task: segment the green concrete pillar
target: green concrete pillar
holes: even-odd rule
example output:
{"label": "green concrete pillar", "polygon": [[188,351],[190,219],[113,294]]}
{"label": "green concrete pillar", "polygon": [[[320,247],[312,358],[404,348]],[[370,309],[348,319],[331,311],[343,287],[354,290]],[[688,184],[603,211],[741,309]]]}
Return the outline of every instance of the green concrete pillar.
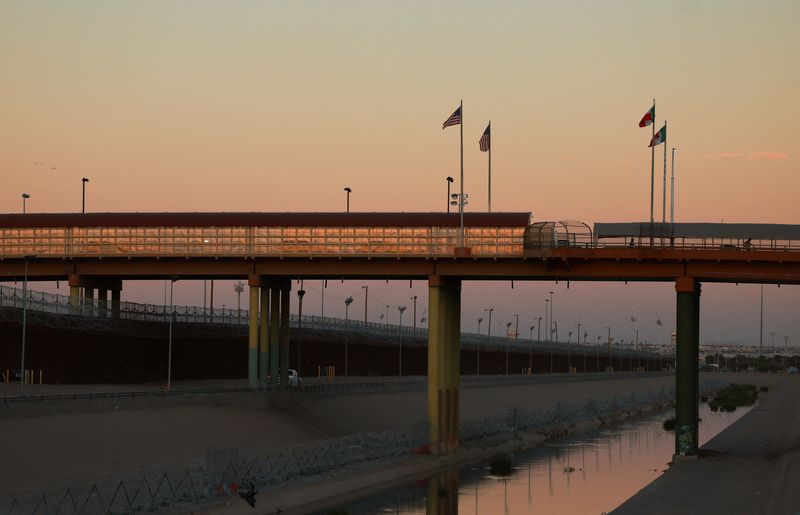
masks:
{"label": "green concrete pillar", "polygon": [[279,353],[280,329],[280,319],[281,315],[280,310],[280,290],[274,287],[271,290],[270,313],[269,321],[270,327],[270,336],[269,341],[273,344],[268,347],[269,377],[269,383],[270,387],[276,387],[278,384]]}
{"label": "green concrete pillar", "polygon": [[459,479],[458,468],[444,472],[442,472],[428,479],[428,494],[426,498],[426,515],[458,515],[458,493]]}
{"label": "green concrete pillar", "polygon": [[116,318],[120,318],[121,298],[121,289],[111,289],[111,307],[112,317]]}
{"label": "green concrete pillar", "polygon": [[290,324],[289,320],[290,310],[290,300],[291,290],[290,281],[286,281],[282,286],[280,290],[281,302],[280,331],[280,339],[279,343],[280,349],[279,353],[280,357],[280,386],[284,388],[288,387],[289,353],[289,332]]}
{"label": "green concrete pillar", "polygon": [[699,315],[700,283],[692,278],[681,277],[676,280],[677,303],[676,340],[676,410],[675,455],[680,456],[696,455],[698,448],[698,436],[699,414],[698,410],[699,392]]}
{"label": "green concrete pillar", "polygon": [[269,370],[270,334],[270,289],[262,286],[260,290],[261,308],[261,315],[259,339],[259,359],[258,370],[259,378],[262,383],[266,384],[268,380]]}
{"label": "green concrete pillar", "polygon": [[78,315],[81,311],[81,278],[77,275],[69,275],[69,311],[71,315]]}
{"label": "green concrete pillar", "polygon": [[104,288],[98,288],[98,312],[99,316],[103,316],[103,317],[107,316],[108,298],[108,289]]}
{"label": "green concrete pillar", "polygon": [[458,415],[460,376],[460,280],[431,276],[429,280],[429,328],[428,351],[428,427],[430,451],[434,454],[454,453],[458,446]]}
{"label": "green concrete pillar", "polygon": [[249,285],[249,321],[248,344],[248,382],[251,387],[256,387],[258,384],[258,356],[259,334],[259,322],[258,318],[259,312],[259,286]]}
{"label": "green concrete pillar", "polygon": [[83,314],[89,316],[93,316],[94,296],[94,288],[90,287],[84,287],[84,309]]}

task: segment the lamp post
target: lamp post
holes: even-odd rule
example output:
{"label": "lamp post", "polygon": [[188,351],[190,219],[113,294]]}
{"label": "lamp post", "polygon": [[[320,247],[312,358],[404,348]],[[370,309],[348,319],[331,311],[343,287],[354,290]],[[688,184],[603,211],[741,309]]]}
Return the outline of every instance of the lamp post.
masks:
{"label": "lamp post", "polygon": [[389,324],[389,310],[390,306],[389,305],[385,305],[385,311],[386,309],[385,316],[385,325],[387,330],[388,330]]}
{"label": "lamp post", "polygon": [[530,339],[529,346],[529,368],[528,370],[529,374],[532,373],[532,358],[533,340],[532,335],[533,331],[536,326],[532,325],[530,328],[529,341]]}
{"label": "lamp post", "polygon": [[23,214],[27,213],[26,212],[26,200],[31,196],[27,193],[22,192],[23,206]]}
{"label": "lamp post", "polygon": [[302,316],[303,298],[306,292],[303,288],[304,282],[301,278],[300,284],[300,288],[297,292],[298,298],[298,328],[301,328],[302,324]]}
{"label": "lamp post", "polygon": [[89,179],[83,176],[82,181],[82,214],[85,214],[85,197],[86,185],[89,181]]}
{"label": "lamp post", "polygon": [[353,190],[349,187],[345,187],[344,190],[346,193],[346,212],[349,213],[350,211],[350,195],[352,191]]}
{"label": "lamp post", "polygon": [[413,318],[413,333],[416,334],[417,322],[417,298],[419,298],[415,295],[409,299],[413,301],[413,310],[412,314]]}
{"label": "lamp post", "polygon": [[[554,292],[550,290],[549,295],[550,293],[549,301],[550,299],[550,323],[549,328],[548,330],[552,333],[553,328],[554,324],[554,319],[553,306],[554,308],[553,296]],[[552,342],[552,338],[551,336],[551,340]]]}
{"label": "lamp post", "polygon": [[596,348],[597,350],[597,371],[599,374],[600,370],[600,347],[601,335],[597,335],[597,344]]}
{"label": "lamp post", "polygon": [[611,359],[612,347],[611,342],[612,344],[611,333],[611,328],[608,326],[604,327],[608,330],[608,345],[609,357],[608,355],[609,363],[609,368],[611,364]]}
{"label": "lamp post", "polygon": [[506,325],[507,330],[506,334],[505,357],[505,374],[508,375],[509,369],[509,337],[508,333],[509,333],[512,322],[507,322]]}
{"label": "lamp post", "polygon": [[172,354],[173,323],[174,315],[173,288],[174,284],[178,279],[173,277],[170,282],[170,307],[169,330],[168,352],[167,383],[166,387],[167,391],[171,391],[171,376]]}
{"label": "lamp post", "polygon": [[453,177],[449,176],[446,178],[447,184],[447,213],[450,213],[450,201],[451,193],[450,195],[451,185],[454,181]]}
{"label": "lamp post", "polygon": [[366,328],[367,324],[368,318],[367,319],[368,311],[368,285],[361,286],[363,287],[361,288],[365,290],[365,295],[364,316],[364,324]]}
{"label": "lamp post", "polygon": [[[494,307],[483,310],[488,313],[488,319],[487,323],[488,327],[487,334],[487,343],[490,343],[491,339],[492,315]],[[478,376],[480,375],[480,348],[478,348],[477,360],[477,364]]]}
{"label": "lamp post", "polygon": [[24,256],[24,270],[23,293],[23,307],[22,330],[21,355],[20,382],[20,393],[24,394],[25,372],[25,361],[26,339],[26,320],[28,297],[27,285],[28,271],[28,264],[36,257],[32,256]]}
{"label": "lamp post", "polygon": [[545,325],[547,328],[545,332],[545,342],[549,342],[550,338],[549,337],[549,330],[550,326],[549,321],[549,299],[545,299]]}
{"label": "lamp post", "polygon": [[237,319],[240,315],[241,307],[241,303],[240,301],[242,292],[244,291],[244,284],[242,281],[238,281],[234,286],[234,290],[237,294]]}
{"label": "lamp post", "polygon": [[348,354],[349,332],[349,305],[353,302],[353,298],[350,296],[345,299],[346,316],[345,345],[345,380],[347,383],[348,375]]}
{"label": "lamp post", "polygon": [[[403,305],[402,306],[398,306],[398,310],[400,314],[399,324],[401,331],[399,338],[399,376],[402,377],[402,320],[403,314],[407,307]],[[388,325],[388,318],[387,323]]]}

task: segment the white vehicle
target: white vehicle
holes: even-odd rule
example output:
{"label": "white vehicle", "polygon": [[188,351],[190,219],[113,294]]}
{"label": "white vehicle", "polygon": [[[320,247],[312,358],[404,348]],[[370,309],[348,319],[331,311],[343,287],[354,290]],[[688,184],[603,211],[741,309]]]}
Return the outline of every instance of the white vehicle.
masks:
{"label": "white vehicle", "polygon": [[299,387],[301,383],[301,379],[297,371],[293,369],[288,369],[288,383],[289,387]]}

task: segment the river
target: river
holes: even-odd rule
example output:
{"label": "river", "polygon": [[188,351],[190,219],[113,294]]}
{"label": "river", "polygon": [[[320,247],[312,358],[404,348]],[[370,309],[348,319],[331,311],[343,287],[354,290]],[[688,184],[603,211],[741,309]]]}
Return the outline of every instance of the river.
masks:
{"label": "river", "polygon": [[[488,462],[445,472],[428,479],[349,504],[332,513],[355,515],[395,513],[404,515],[429,514],[445,515],[466,514],[599,514],[609,512],[659,476],[666,469],[674,451],[674,433],[663,430],[663,421],[674,415],[669,410],[575,437],[558,440],[512,456],[513,470],[509,476],[492,476]],[[740,408],[732,413],[714,413],[705,402],[700,407],[700,442],[701,446],[753,408]]]}

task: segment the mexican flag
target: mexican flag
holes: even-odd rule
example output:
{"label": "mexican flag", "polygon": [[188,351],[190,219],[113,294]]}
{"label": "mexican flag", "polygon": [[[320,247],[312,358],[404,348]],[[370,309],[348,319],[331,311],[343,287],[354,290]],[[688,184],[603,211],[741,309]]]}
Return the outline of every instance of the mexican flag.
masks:
{"label": "mexican flag", "polygon": [[639,127],[646,127],[653,124],[655,117],[655,104],[643,117],[639,123]]}
{"label": "mexican flag", "polygon": [[667,132],[666,125],[659,130],[651,140],[649,147],[653,147],[657,145],[665,142],[667,137]]}

